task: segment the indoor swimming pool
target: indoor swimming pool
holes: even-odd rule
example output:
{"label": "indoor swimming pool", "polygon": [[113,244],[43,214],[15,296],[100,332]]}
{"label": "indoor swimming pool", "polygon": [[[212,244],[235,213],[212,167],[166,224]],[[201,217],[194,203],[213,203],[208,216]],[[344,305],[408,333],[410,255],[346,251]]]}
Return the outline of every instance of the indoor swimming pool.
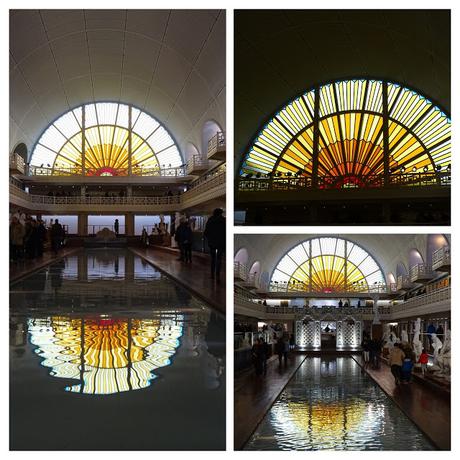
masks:
{"label": "indoor swimming pool", "polygon": [[96,249],[81,251],[56,262],[10,285],[10,448],[14,450],[138,450],[153,449],[196,450],[225,449],[225,318],[202,301],[129,250]]}
{"label": "indoor swimming pool", "polygon": [[307,357],[261,422],[245,447],[246,450],[434,450],[433,445],[368,376],[362,373],[360,366],[350,357]]}

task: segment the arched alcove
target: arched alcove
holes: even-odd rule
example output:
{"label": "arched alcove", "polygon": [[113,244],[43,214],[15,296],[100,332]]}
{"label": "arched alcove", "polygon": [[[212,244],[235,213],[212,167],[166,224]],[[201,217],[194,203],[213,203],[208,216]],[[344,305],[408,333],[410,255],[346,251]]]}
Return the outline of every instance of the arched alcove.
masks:
{"label": "arched alcove", "polygon": [[418,250],[414,248],[412,248],[409,252],[409,267],[412,267],[419,264],[423,264],[424,262],[424,260],[422,256]]}
{"label": "arched alcove", "polygon": [[222,131],[222,129],[218,123],[213,120],[209,120],[204,123],[202,130],[202,151],[203,155],[207,155],[208,148],[208,144],[209,140],[217,134],[217,133]]}
{"label": "arched alcove", "polygon": [[27,147],[25,143],[20,143],[14,148],[13,152],[17,154],[23,158],[26,163],[28,158],[28,151]]}
{"label": "arched alcove", "polygon": [[394,284],[396,283],[396,279],[393,273],[391,272],[390,271],[387,275],[387,284],[389,285]]}
{"label": "arched alcove", "polygon": [[238,262],[243,265],[246,265],[248,260],[248,254],[247,249],[243,247],[244,248],[240,248],[236,253],[234,258],[234,262]]}
{"label": "arched alcove", "polygon": [[426,262],[430,267],[432,263],[432,257],[434,252],[442,247],[449,246],[449,242],[445,236],[441,234],[429,234],[427,237],[426,261]]}
{"label": "arched alcove", "polygon": [[192,157],[196,156],[200,156],[200,152],[199,151],[194,144],[189,142],[190,143],[187,143],[185,150],[185,162],[188,162]]}
{"label": "arched alcove", "polygon": [[398,278],[400,276],[404,276],[408,274],[408,272],[406,267],[403,262],[399,262],[397,263],[396,272],[396,278]]}

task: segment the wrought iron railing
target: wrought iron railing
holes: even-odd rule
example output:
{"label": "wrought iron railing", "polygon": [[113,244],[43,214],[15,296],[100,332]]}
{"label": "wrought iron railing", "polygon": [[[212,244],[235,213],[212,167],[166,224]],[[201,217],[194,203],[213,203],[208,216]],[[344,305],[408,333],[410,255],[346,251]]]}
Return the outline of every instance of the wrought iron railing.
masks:
{"label": "wrought iron railing", "polygon": [[410,267],[410,279],[413,283],[414,282],[420,279],[429,279],[433,277],[433,274],[432,267],[427,264],[421,263]]}
{"label": "wrought iron railing", "polygon": [[439,267],[446,266],[451,264],[451,259],[450,248],[449,246],[445,246],[435,251],[432,256],[432,269],[435,270],[439,268]]}
{"label": "wrought iron railing", "polygon": [[446,301],[451,299],[451,287],[447,287],[425,294],[423,294],[413,297],[402,303],[398,304],[392,306],[392,313],[395,313],[414,308],[421,306],[432,304],[437,302]]}
{"label": "wrought iron railing", "polygon": [[326,289],[320,289],[316,286],[301,282],[289,281],[291,282],[272,281],[269,285],[269,291],[272,292],[285,293],[289,292],[308,293],[333,294],[334,293],[388,293],[396,292],[397,289],[396,284],[392,283],[388,284],[378,283],[372,285],[368,285],[365,283],[351,283],[353,284],[331,286]]}
{"label": "wrought iron railing", "polygon": [[[183,165],[178,167],[156,168],[147,168],[135,166],[131,167],[131,176],[137,176],[162,177],[182,177],[186,175],[186,166]],[[30,165],[28,169],[28,175],[33,176],[66,176],[81,175],[83,174],[83,170],[81,166],[69,167],[47,167]],[[112,168],[109,175],[116,176],[129,176],[129,168]],[[84,176],[96,176],[100,175],[98,169],[90,168],[86,168]]]}
{"label": "wrought iron railing", "polygon": [[208,142],[208,157],[217,151],[225,150],[226,146],[225,132],[217,132]]}
{"label": "wrought iron railing", "polygon": [[247,177],[242,177],[238,179],[238,190],[246,192],[275,191],[287,191],[307,189],[332,190],[335,189],[355,189],[362,188],[366,189],[379,188],[393,188],[413,186],[413,187],[432,186],[451,186],[451,173],[450,172],[437,172],[398,174],[391,174],[386,184],[384,175],[371,175],[349,181],[333,176],[322,176],[317,178],[316,185],[311,177],[307,177],[290,173],[282,174],[276,173],[269,177],[259,174],[253,175],[248,173]]}
{"label": "wrought iron railing", "polygon": [[397,278],[397,290],[405,289],[410,288],[413,286],[409,275],[399,275]]}

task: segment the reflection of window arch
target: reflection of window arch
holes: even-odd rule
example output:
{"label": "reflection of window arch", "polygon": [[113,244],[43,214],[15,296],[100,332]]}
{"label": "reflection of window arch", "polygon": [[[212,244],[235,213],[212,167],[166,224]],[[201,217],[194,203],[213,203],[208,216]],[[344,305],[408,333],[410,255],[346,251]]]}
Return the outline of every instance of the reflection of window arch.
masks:
{"label": "reflection of window arch", "polygon": [[355,243],[344,239],[328,237],[321,237],[302,242],[287,252],[281,259],[272,273],[271,282],[287,282],[294,286],[298,282],[309,286],[313,291],[324,292],[339,290],[349,290],[358,285],[368,288],[376,284],[384,284],[385,280],[382,270],[372,256],[366,251]]}
{"label": "reflection of window arch", "polygon": [[83,167],[88,175],[116,175],[123,174],[120,170],[126,171],[130,165],[135,173],[136,168],[165,169],[181,166],[183,162],[178,148],[170,134],[158,121],[148,114],[130,105],[100,102],[93,104],[85,104],[67,112],[54,121],[41,135],[33,150],[30,163],[34,166],[51,167],[54,175],[69,170],[74,173],[81,173]]}
{"label": "reflection of window arch", "polygon": [[450,141],[450,120],[444,112],[425,97],[410,89],[395,83],[375,80],[358,79],[334,82],[312,89],[292,101],[278,112],[260,131],[245,157],[239,175],[249,174],[257,177],[291,175],[325,179],[324,184],[337,187],[358,187],[378,182],[376,177],[404,172],[431,172],[450,169],[451,146]]}

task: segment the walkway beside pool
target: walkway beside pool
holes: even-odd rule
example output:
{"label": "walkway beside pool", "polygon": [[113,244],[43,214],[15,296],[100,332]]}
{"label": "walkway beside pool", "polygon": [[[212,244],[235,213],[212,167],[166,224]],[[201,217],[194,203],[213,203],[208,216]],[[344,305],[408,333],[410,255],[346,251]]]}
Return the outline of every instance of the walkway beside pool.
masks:
{"label": "walkway beside pool", "polygon": [[[396,404],[417,426],[440,450],[450,450],[451,446],[451,435],[450,431],[451,423],[451,414],[450,399],[448,395],[443,395],[414,379],[412,383],[397,386],[391,373],[390,368],[386,364],[382,363],[380,370],[366,369],[367,373]],[[355,361],[362,366],[363,362],[361,356],[357,354],[351,355]]]}
{"label": "walkway beside pool", "polygon": [[128,247],[133,252],[142,257],[160,270],[191,291],[210,305],[220,312],[225,313],[226,309],[225,268],[225,259],[222,260],[221,282],[218,283],[210,277],[210,259],[209,255],[199,254],[192,253],[192,263],[187,264],[177,260],[178,256],[178,252],[157,247],[153,248],[148,248]]}
{"label": "walkway beside pool", "polygon": [[287,367],[283,367],[279,368],[277,356],[271,358],[268,363],[266,376],[256,376],[253,368],[247,370],[235,375],[234,384],[234,447],[236,451],[242,449],[253,433],[269,409],[276,400],[286,385],[305,359],[305,355],[295,354],[291,354],[289,358]]}

